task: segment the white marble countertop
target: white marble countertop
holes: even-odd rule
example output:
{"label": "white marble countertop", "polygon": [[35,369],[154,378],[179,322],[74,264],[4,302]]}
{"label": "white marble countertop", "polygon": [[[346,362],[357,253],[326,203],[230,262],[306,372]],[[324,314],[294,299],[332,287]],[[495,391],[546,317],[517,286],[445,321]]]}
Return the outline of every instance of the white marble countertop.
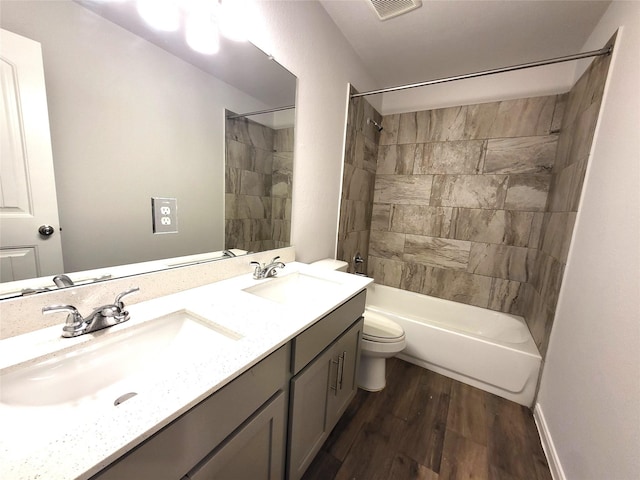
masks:
{"label": "white marble countertop", "polygon": [[[87,479],[276,350],[342,303],[364,289],[372,281],[367,278],[293,262],[279,271],[277,279],[255,280],[248,274],[127,307],[132,317],[129,321],[102,331],[70,339],[60,337],[61,325],[0,341],[0,375],[14,371],[21,365],[53,359],[71,350],[90,346],[92,339],[107,335],[120,335],[128,329],[176,311],[187,310],[237,334],[238,339],[214,350],[194,352],[191,358],[183,364],[166,366],[160,374],[150,374],[136,389],[137,395],[116,407],[111,397],[90,398],[73,405],[69,403],[43,406],[25,406],[9,405],[0,400],[0,478],[16,480],[45,478],[49,479]],[[340,284],[338,288],[327,290],[323,294],[284,304],[247,293],[243,289],[261,282],[269,282],[297,272],[320,276]],[[92,373],[89,367],[86,374],[89,379]]]}

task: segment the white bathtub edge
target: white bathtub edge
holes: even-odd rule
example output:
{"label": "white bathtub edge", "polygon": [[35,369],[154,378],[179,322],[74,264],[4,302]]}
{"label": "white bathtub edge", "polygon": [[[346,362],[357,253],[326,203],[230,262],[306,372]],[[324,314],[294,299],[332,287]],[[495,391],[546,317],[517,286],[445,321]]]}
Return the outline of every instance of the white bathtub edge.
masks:
{"label": "white bathtub edge", "polygon": [[554,444],[547,426],[545,418],[540,404],[536,402],[533,414],[534,420],[536,424],[541,442],[549,467],[553,480],[567,480],[563,470]]}
{"label": "white bathtub edge", "polygon": [[416,357],[401,352],[396,355],[397,358],[458,381],[509,400],[531,409],[536,389],[532,390],[532,384],[535,388],[535,382],[527,382],[527,387],[520,392],[514,393],[486,382],[477,379],[460,373]]}
{"label": "white bathtub edge", "polygon": [[[534,406],[535,393],[541,364],[541,357],[536,347],[528,327],[522,317],[428,296],[373,283],[368,287],[365,315],[370,311],[385,315],[403,328],[406,336],[406,349],[397,356],[403,360],[523,405],[530,409]],[[520,335],[507,337],[496,335],[501,333],[501,328]]]}

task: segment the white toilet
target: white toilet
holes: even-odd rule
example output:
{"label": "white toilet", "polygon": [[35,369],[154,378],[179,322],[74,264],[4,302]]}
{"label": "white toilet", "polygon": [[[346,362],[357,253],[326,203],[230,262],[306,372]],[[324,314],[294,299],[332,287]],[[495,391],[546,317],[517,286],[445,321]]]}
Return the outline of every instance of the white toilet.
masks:
{"label": "white toilet", "polygon": [[[357,379],[359,388],[369,391],[380,391],[385,387],[386,383],[385,373],[386,359],[394,356],[405,348],[405,333],[402,327],[384,315],[365,309],[363,335],[361,341],[361,353]],[[312,263],[314,265],[346,272],[348,264],[342,261],[330,259],[326,259]]]}

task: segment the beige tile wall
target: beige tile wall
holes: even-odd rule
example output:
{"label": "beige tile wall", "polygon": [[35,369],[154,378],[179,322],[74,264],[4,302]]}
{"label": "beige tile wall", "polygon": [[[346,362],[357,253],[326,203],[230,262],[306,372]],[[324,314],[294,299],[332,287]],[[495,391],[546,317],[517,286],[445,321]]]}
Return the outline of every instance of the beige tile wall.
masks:
{"label": "beige tile wall", "polygon": [[226,120],[225,204],[225,248],[238,248],[250,251],[261,251],[288,246],[290,241],[292,176],[293,170],[293,128],[275,130],[243,118]]}
{"label": "beige tile wall", "polygon": [[564,103],[555,95],[384,116],[378,154],[368,260],[368,272],[379,283],[478,306],[519,314],[524,313],[520,295],[531,274],[530,249],[537,243],[551,181],[558,135],[551,130],[562,114]]}
{"label": "beige tile wall", "polygon": [[363,97],[350,100],[348,112],[343,179],[337,249],[337,258],[349,262],[349,271],[353,272],[353,258],[358,251],[366,260],[368,255],[370,231],[379,140],[381,135],[372,123],[367,123],[368,117],[380,124],[383,118]]}
{"label": "beige tile wall", "polygon": [[291,217],[292,205],[292,193],[294,132],[294,128],[278,129],[274,133],[274,144],[271,201],[272,201],[272,237],[275,248],[290,246]]}
{"label": "beige tile wall", "polygon": [[539,241],[533,246],[537,249],[530,253],[530,263],[532,267],[532,274],[524,290],[524,308],[526,321],[543,356],[546,352],[565,267],[591,147],[610,61],[610,56],[596,58],[568,94],[564,95],[560,100],[566,104],[551,181],[547,204],[542,221]]}

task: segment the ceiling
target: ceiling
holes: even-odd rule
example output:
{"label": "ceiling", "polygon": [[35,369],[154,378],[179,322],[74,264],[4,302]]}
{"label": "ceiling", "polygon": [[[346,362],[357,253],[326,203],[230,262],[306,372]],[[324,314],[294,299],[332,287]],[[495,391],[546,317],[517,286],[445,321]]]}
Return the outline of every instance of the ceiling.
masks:
{"label": "ceiling", "polygon": [[420,8],[391,19],[380,21],[367,0],[319,0],[322,5],[357,53],[380,88],[423,81],[578,53],[611,1],[545,0],[528,1],[510,0],[489,1],[485,0],[424,0]]}

